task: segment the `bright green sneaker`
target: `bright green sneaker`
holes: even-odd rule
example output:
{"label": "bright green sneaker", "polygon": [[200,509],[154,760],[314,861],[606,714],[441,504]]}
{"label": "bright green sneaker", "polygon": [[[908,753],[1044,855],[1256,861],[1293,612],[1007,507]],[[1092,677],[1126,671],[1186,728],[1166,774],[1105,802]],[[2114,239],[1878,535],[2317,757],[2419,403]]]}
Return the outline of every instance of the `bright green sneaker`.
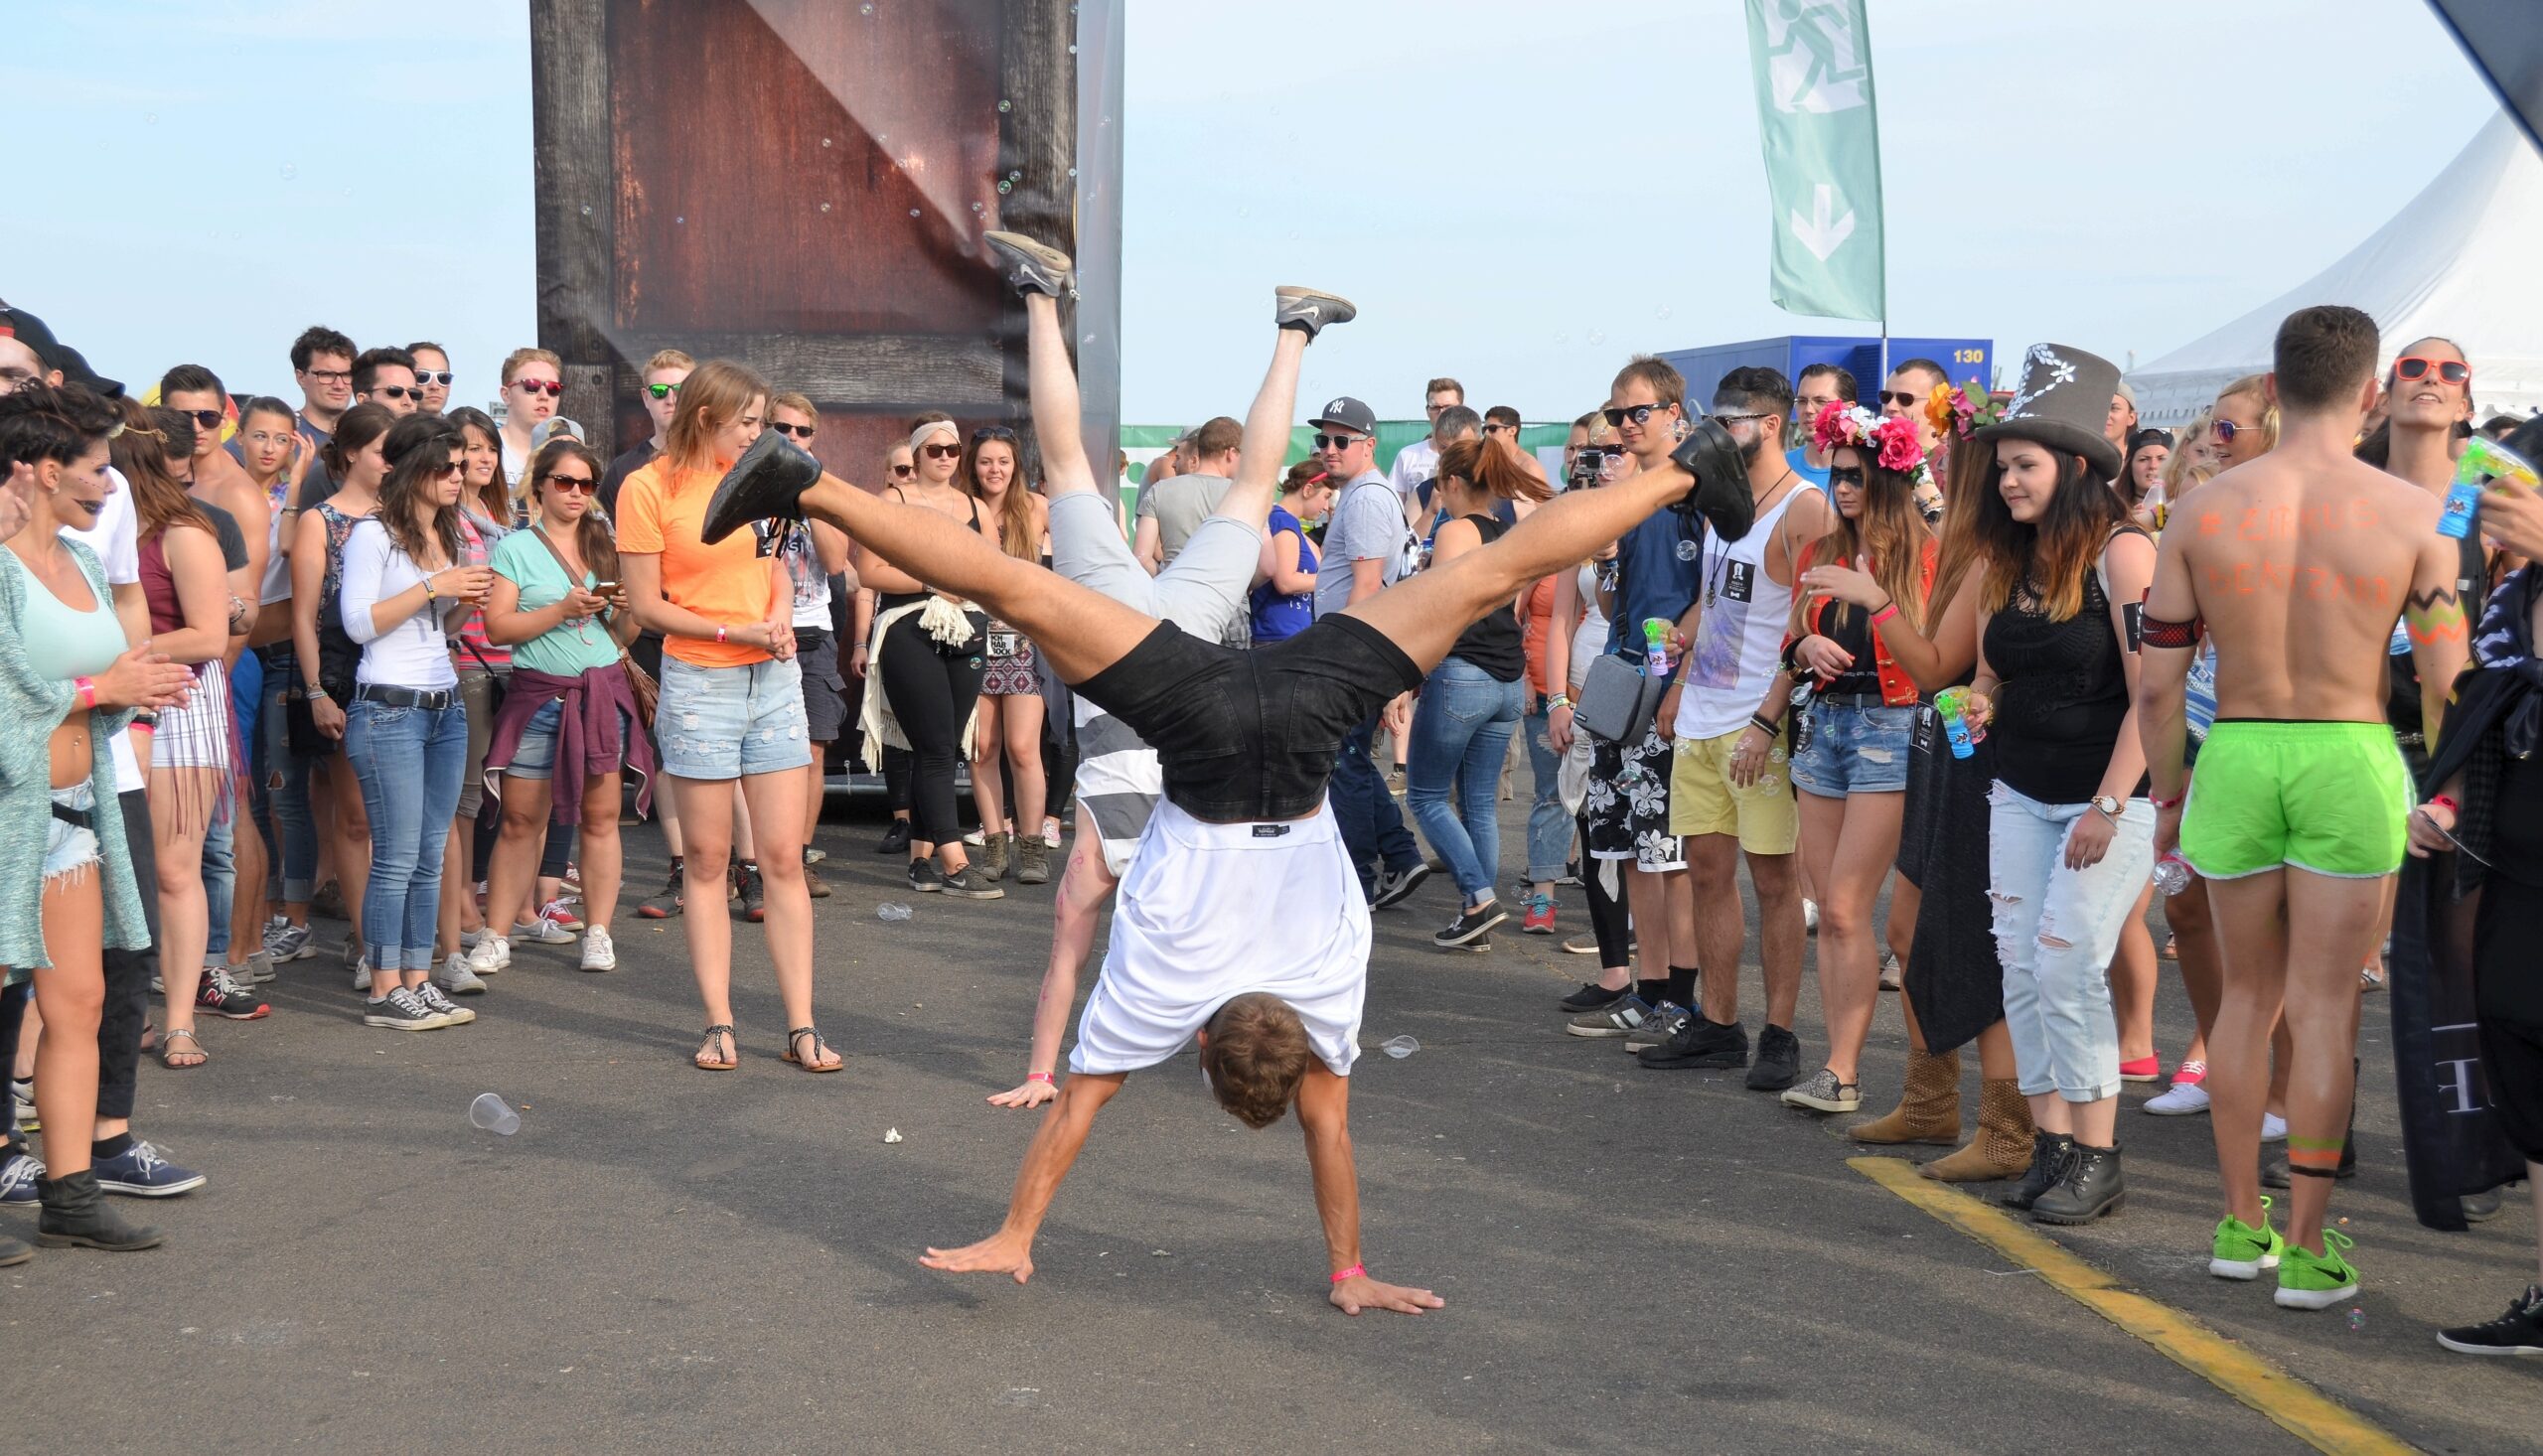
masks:
{"label": "bright green sneaker", "polygon": [[2272,1202],[2265,1196],[2261,1201],[2264,1212],[2263,1224],[2256,1229],[2229,1215],[2219,1222],[2213,1240],[2209,1270],[2213,1276],[2244,1281],[2254,1280],[2263,1271],[2279,1267],[2286,1246],[2284,1238],[2270,1225],[2267,1212]]}
{"label": "bright green sneaker", "polygon": [[2324,1251],[2318,1255],[2297,1244],[2285,1243],[2278,1268],[2279,1287],[2274,1298],[2283,1307],[2320,1310],[2356,1295],[2358,1288],[2359,1271],[2343,1257],[2341,1251],[2353,1246],[2350,1238],[2328,1227],[2322,1231]]}

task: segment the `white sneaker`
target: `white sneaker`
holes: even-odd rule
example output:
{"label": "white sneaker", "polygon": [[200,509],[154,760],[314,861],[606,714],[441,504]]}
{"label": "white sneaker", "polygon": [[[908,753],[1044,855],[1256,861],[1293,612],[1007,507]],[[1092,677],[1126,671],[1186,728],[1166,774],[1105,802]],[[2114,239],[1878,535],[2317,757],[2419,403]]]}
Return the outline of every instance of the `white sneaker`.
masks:
{"label": "white sneaker", "polygon": [[2210,1097],[2203,1084],[2174,1084],[2167,1092],[2149,1099],[2143,1105],[2143,1110],[2149,1114],[2169,1116],[2200,1114],[2210,1111]]}
{"label": "white sneaker", "polygon": [[487,983],[474,972],[466,956],[455,952],[446,958],[434,981],[444,991],[451,995],[482,994],[487,990]]}
{"label": "white sneaker", "polygon": [[576,935],[543,913],[536,921],[526,925],[515,925],[511,938],[531,944],[559,945],[572,943]]}
{"label": "white sneaker", "polygon": [[2286,1120],[2276,1115],[2265,1112],[2260,1140],[2264,1143],[2284,1141],[2288,1135],[2288,1125]]}
{"label": "white sneaker", "polygon": [[463,930],[459,938],[460,946],[463,951],[472,951],[486,938],[488,933],[485,927],[482,926],[474,930]]}
{"label": "white sneaker", "polygon": [[605,928],[588,929],[584,935],[579,969],[588,972],[605,972],[618,968],[613,940]]}
{"label": "white sneaker", "polygon": [[489,936],[480,940],[468,955],[467,962],[470,970],[481,976],[498,972],[511,963],[511,949],[509,940],[499,936]]}
{"label": "white sneaker", "polygon": [[1804,898],[1802,902],[1803,916],[1806,934],[1816,935],[1819,927],[1819,911],[1815,900]]}
{"label": "white sneaker", "polygon": [[372,990],[373,970],[366,953],[357,958],[352,971],[352,987],[357,991],[367,994]]}

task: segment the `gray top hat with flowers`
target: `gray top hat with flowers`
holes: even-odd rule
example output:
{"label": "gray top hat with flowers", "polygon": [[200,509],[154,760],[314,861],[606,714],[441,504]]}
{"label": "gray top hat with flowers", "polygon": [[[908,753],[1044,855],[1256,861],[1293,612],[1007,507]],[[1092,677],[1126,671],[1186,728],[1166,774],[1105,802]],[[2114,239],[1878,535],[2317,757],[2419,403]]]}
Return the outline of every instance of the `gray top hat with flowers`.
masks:
{"label": "gray top hat with flowers", "polygon": [[2124,466],[2119,450],[2102,433],[2120,378],[2120,368],[2102,358],[2067,346],[2042,343],[2029,347],[2018,390],[1997,422],[1975,432],[1973,438],[1984,442],[2007,437],[2032,440],[2081,456],[2103,481],[2115,480]]}

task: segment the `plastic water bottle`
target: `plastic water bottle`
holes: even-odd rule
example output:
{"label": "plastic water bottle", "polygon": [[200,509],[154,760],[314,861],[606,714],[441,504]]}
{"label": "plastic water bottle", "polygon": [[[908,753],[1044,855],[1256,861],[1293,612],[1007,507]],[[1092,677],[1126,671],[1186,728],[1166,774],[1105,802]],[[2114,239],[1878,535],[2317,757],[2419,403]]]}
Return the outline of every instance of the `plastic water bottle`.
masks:
{"label": "plastic water bottle", "polygon": [[910,921],[913,914],[912,908],[906,904],[894,902],[884,902],[877,906],[876,915],[881,921],[894,923]]}
{"label": "plastic water bottle", "polygon": [[471,1124],[479,1129],[493,1132],[500,1136],[511,1136],[518,1132],[521,1122],[519,1114],[499,1094],[489,1092],[478,1095],[471,1104],[469,1118]]}
{"label": "plastic water bottle", "polygon": [[2543,489],[2543,476],[2538,476],[2534,467],[2514,452],[2477,435],[2468,440],[2453,483],[2445,500],[2439,527],[2440,533],[2453,539],[2468,536],[2484,480],[2491,477],[2515,480],[2529,490]]}
{"label": "plastic water bottle", "polygon": [[2156,890],[2166,898],[2177,896],[2186,890],[2194,879],[2194,873],[2190,866],[2175,853],[2169,851],[2159,857],[2154,867],[2152,878]]}
{"label": "plastic water bottle", "polygon": [[1655,679],[1666,679],[1671,675],[1673,666],[1669,655],[1669,639],[1673,624],[1668,619],[1656,617],[1644,620],[1643,627],[1646,643],[1645,670],[1648,677]]}

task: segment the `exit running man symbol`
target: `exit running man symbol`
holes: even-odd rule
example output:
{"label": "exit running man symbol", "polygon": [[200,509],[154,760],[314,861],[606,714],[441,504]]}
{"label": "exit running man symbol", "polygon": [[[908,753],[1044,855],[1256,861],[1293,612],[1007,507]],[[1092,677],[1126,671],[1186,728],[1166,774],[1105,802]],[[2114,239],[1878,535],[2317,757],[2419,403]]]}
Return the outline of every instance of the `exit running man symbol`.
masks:
{"label": "exit running man symbol", "polygon": [[1870,76],[1860,37],[1854,34],[1851,7],[1828,0],[1781,0],[1768,20],[1769,35],[1766,56],[1774,80],[1774,100],[1780,110],[1832,113],[1865,105],[1862,82]]}

